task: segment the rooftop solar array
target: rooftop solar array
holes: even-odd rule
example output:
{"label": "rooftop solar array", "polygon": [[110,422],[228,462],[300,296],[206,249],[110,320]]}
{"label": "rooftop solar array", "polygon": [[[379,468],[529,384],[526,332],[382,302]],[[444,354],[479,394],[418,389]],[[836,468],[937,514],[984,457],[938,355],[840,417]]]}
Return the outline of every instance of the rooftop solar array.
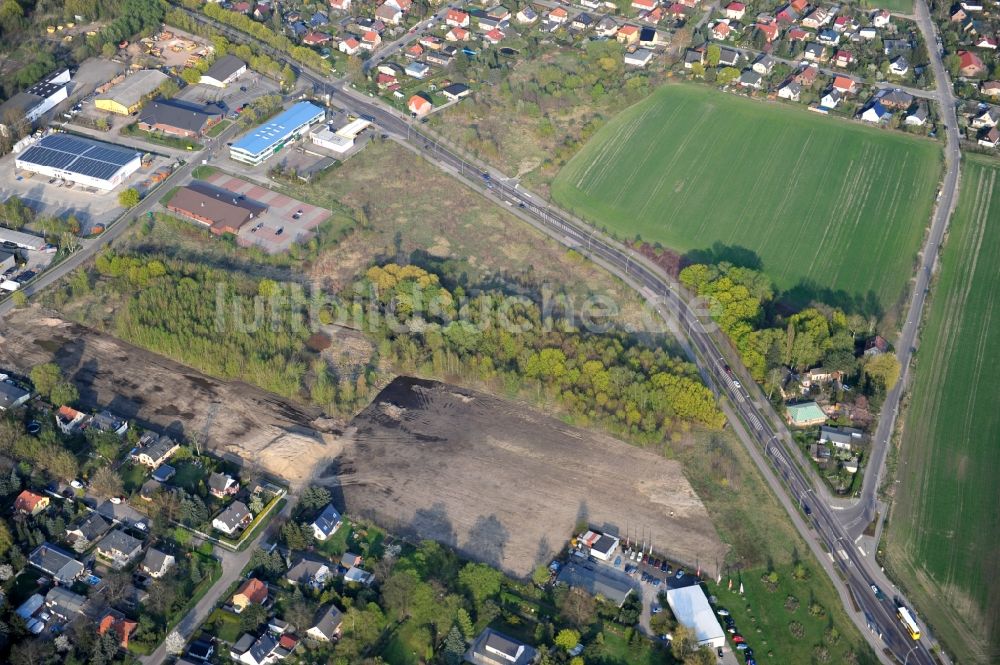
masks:
{"label": "rooftop solar array", "polygon": [[140,155],[137,151],[118,147],[79,137],[62,134],[54,134],[43,138],[18,157],[18,161],[54,168],[100,179],[110,179],[123,167]]}

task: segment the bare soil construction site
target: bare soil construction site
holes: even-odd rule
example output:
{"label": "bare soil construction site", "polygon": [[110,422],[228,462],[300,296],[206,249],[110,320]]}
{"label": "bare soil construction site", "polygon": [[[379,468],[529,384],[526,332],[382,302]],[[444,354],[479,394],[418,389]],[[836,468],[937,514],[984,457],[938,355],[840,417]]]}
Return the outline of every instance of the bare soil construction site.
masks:
{"label": "bare soil construction site", "polygon": [[698,565],[712,575],[727,553],[703,505],[683,474],[680,464],[610,437],[571,427],[530,407],[450,385],[410,378],[398,378],[382,391],[372,404],[354,419],[345,436],[342,454],[320,480],[334,487],[347,514],[366,517],[410,538],[439,540],[471,557],[523,576],[562,548],[579,522],[623,536],[627,525],[633,533],[643,530],[655,549],[688,566]]}
{"label": "bare soil construction site", "polygon": [[154,427],[182,438],[197,437],[209,448],[238,455],[242,460],[251,460],[265,471],[281,476],[294,485],[304,483],[323,460],[335,458],[340,446],[335,435],[318,431],[330,428],[315,409],[291,402],[244,383],[222,381],[79,324],[48,316],[37,308],[12,312],[0,325],[0,366],[27,375],[35,364],[55,362],[80,391],[80,406],[89,409],[109,409],[139,425]]}

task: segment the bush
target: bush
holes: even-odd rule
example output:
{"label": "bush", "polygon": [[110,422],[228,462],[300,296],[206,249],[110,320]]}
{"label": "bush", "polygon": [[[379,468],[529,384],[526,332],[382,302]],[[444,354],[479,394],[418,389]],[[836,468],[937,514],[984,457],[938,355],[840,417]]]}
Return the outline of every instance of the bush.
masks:
{"label": "bush", "polygon": [[804,636],[804,629],[801,623],[796,621],[793,621],[788,624],[789,631],[795,638],[800,639]]}

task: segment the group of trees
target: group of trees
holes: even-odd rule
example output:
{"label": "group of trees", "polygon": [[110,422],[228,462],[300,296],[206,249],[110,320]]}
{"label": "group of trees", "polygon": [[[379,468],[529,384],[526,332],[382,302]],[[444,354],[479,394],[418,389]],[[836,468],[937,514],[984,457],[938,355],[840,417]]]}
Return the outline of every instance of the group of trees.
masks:
{"label": "group of trees", "polygon": [[192,67],[182,69],[181,76],[188,84],[195,84],[216,59],[231,54],[246,62],[251,69],[281,81],[290,90],[296,79],[295,73],[289,65],[280,63],[261,51],[260,46],[245,44],[233,44],[201,23],[194,20],[185,12],[179,9],[173,9],[168,12],[166,20],[169,24],[210,39],[213,46],[213,58],[204,58]]}
{"label": "group of trees", "polygon": [[759,271],[726,263],[716,265],[694,264],[681,271],[680,281],[699,296],[706,298],[712,317],[733,342],[754,379],[762,383],[774,394],[789,369],[799,372],[818,366],[842,373],[845,378],[859,378],[861,393],[875,397],[882,396],[897,382],[899,371],[898,360],[890,353],[862,360],[857,357],[858,344],[874,332],[874,321],[859,314],[847,314],[840,309],[817,304],[794,313],[777,313],[775,290],[769,279]]}
{"label": "group of trees", "polygon": [[579,421],[603,424],[611,430],[644,440],[660,440],[677,425],[694,423],[719,428],[724,422],[711,393],[700,381],[694,366],[667,353],[662,347],[647,347],[624,333],[611,331],[587,335],[560,318],[562,311],[544,314],[536,303],[492,290],[471,297],[458,287],[453,294],[442,286],[437,276],[419,267],[390,264],[369,269],[364,280],[354,286],[356,298],[369,294],[374,300],[367,313],[369,329],[382,339],[381,349],[405,370],[441,375],[460,374],[556,401]]}
{"label": "group of trees", "polygon": [[495,85],[481,88],[475,97],[450,111],[437,121],[440,129],[446,132],[456,127],[463,127],[461,139],[485,159],[497,161],[517,153],[514,143],[522,141],[525,132],[531,133],[537,144],[547,147],[542,170],[552,174],[571,157],[601,126],[606,116],[642,98],[650,91],[656,74],[645,70],[625,72],[621,46],[615,41],[588,41],[579,47],[554,51],[551,43],[542,44],[537,36],[528,35],[522,57],[512,60],[499,57],[497,49],[487,49],[473,58],[458,57],[457,62],[467,78],[494,81]]}

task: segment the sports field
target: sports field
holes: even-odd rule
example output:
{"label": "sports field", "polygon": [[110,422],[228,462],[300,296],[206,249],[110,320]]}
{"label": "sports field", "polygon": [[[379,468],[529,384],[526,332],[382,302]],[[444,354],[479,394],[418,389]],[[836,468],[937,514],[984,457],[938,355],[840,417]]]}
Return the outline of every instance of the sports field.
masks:
{"label": "sports field", "polygon": [[897,475],[899,482],[888,531],[889,564],[914,594],[916,603],[949,649],[957,651],[959,662],[1000,663],[1000,596],[995,587],[1000,569],[1000,399],[993,372],[1000,364],[1000,255],[1000,162],[969,154],[963,165],[960,202],[952,221],[918,354],[911,400],[907,410]]}
{"label": "sports field", "polygon": [[766,272],[783,291],[810,282],[862,299],[873,296],[884,311],[892,307],[902,294],[930,214],[940,172],[940,147],[932,141],[856,125],[796,108],[744,99],[702,85],[665,85],[650,97],[613,118],[562,170],[551,187],[554,198],[563,206],[629,240],[637,234],[683,252],[712,248],[716,243],[746,248],[758,255]]}

